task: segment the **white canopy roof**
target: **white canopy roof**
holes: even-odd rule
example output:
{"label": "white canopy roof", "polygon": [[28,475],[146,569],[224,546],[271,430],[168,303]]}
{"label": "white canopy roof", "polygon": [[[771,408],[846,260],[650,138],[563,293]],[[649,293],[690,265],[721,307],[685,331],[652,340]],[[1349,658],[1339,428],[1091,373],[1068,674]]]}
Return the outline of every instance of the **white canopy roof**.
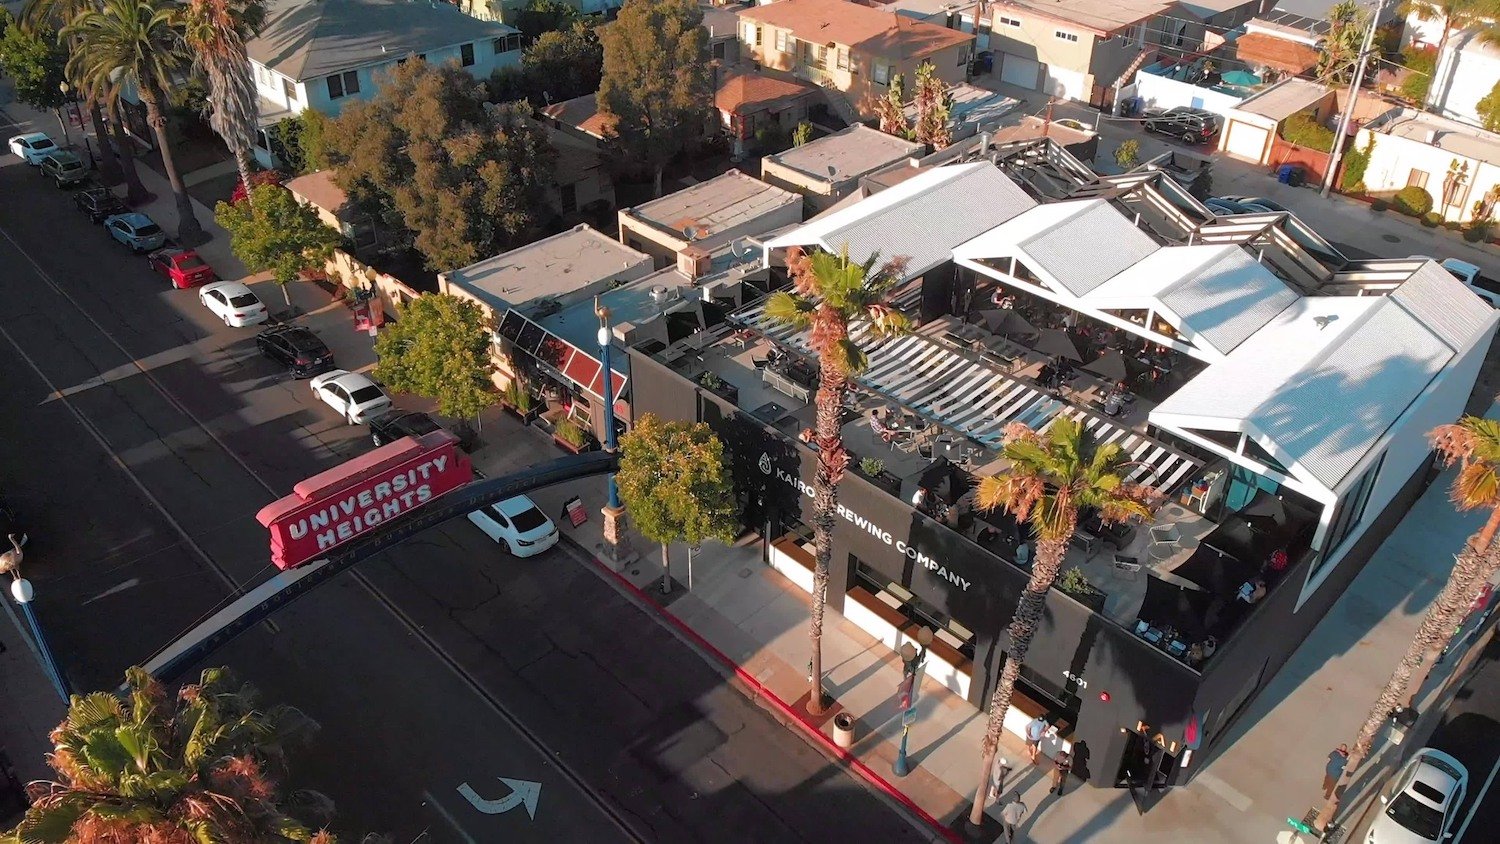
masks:
{"label": "white canopy roof", "polygon": [[1051,203],[1035,207],[953,249],[955,258],[975,260],[1015,257],[1056,292],[1082,297],[1159,249],[1156,241],[1102,198]]}

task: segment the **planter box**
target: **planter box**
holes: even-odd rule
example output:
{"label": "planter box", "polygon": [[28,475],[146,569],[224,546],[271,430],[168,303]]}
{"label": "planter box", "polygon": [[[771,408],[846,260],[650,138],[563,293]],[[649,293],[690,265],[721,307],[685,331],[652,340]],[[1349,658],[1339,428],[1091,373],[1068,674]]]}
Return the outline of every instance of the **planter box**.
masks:
{"label": "planter box", "polygon": [[553,438],[554,444],[562,450],[570,454],[577,454],[595,450],[597,446],[591,439],[585,442],[583,446],[579,447],[572,444],[554,435]]}
{"label": "planter box", "polygon": [[1080,594],[1059,588],[1059,590],[1093,610],[1096,613],[1102,614],[1107,600],[1107,593],[1095,590],[1085,594]]}
{"label": "planter box", "polygon": [[541,411],[539,407],[535,405],[530,409],[524,412],[517,408],[506,402],[502,401],[501,404],[503,409],[508,413],[521,421],[523,425],[529,425],[537,419]]}

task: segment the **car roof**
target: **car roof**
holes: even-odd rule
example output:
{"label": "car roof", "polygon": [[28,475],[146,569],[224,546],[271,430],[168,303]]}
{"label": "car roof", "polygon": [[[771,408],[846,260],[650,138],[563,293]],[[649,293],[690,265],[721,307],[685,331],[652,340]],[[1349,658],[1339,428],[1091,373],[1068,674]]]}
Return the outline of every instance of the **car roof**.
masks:
{"label": "car roof", "polygon": [[336,383],[351,392],[355,390],[370,386],[378,386],[371,378],[364,374],[356,372],[346,372],[322,383]]}
{"label": "car roof", "polygon": [[52,159],[65,163],[81,163],[81,159],[76,153],[66,150],[58,150],[48,154],[47,158]]}
{"label": "car roof", "polygon": [[1447,268],[1451,268],[1478,273],[1482,272],[1481,268],[1474,264],[1454,258],[1448,258],[1441,261],[1441,266]]}
{"label": "car roof", "polygon": [[44,139],[51,140],[47,134],[42,132],[35,132],[31,133],[27,133],[15,136],[12,136],[11,140],[22,140],[31,141],[39,139]]}
{"label": "car roof", "polygon": [[493,505],[499,512],[511,517],[531,509],[540,509],[528,496],[523,494],[502,500]]}
{"label": "car roof", "polygon": [[428,433],[442,428],[428,413],[417,411],[402,414],[385,418],[385,424],[390,427],[413,431],[419,433]]}
{"label": "car roof", "polygon": [[219,281],[203,286],[201,289],[205,291],[220,291],[227,296],[241,295],[247,293],[253,293],[249,287],[241,282],[237,281]]}
{"label": "car roof", "polygon": [[154,225],[154,221],[144,213],[136,212],[129,212],[122,214],[114,215],[109,219],[125,222],[133,228],[137,228],[146,225]]}

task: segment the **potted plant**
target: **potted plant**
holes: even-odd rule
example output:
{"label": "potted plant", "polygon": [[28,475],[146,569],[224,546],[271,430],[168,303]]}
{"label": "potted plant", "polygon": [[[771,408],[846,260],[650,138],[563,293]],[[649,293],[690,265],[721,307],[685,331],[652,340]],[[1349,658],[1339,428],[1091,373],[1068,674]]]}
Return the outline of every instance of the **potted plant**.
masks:
{"label": "potted plant", "polygon": [[877,478],[885,469],[885,465],[883,461],[874,457],[864,457],[859,462],[859,468],[862,473],[871,478]]}
{"label": "potted plant", "polygon": [[1068,569],[1059,576],[1056,582],[1057,588],[1097,612],[1102,612],[1108,595],[1091,583],[1080,569],[1076,566]]}
{"label": "potted plant", "polygon": [[565,451],[575,454],[590,450],[590,434],[571,419],[564,417],[555,424],[553,432],[554,442]]}
{"label": "potted plant", "polygon": [[696,381],[699,385],[720,396],[725,398],[731,402],[737,404],[739,396],[739,388],[726,381],[712,371],[706,371],[697,376]]}
{"label": "potted plant", "polygon": [[536,418],[540,411],[539,404],[521,380],[513,379],[503,392],[502,406],[509,412],[516,416],[525,424],[529,424]]}

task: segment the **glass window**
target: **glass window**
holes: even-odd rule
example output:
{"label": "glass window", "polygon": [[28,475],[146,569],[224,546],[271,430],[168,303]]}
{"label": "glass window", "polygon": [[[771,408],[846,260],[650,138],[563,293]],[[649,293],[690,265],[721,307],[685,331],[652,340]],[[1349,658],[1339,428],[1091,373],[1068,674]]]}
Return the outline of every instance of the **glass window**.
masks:
{"label": "glass window", "polygon": [[1055,37],[1058,39],[1070,42],[1078,42],[1078,37],[1076,34],[1059,30],[1055,32]]}
{"label": "glass window", "polygon": [[1425,189],[1429,177],[1428,173],[1422,170],[1414,168],[1410,170],[1408,179],[1407,186],[1412,187],[1416,187]]}
{"label": "glass window", "polygon": [[244,293],[246,294],[235,295],[229,299],[229,304],[234,307],[251,307],[259,304],[259,301],[253,293]]}
{"label": "glass window", "polygon": [[290,101],[297,101],[297,96],[296,86],[293,81],[287,78],[282,79],[284,95]]}
{"label": "glass window", "polygon": [[378,386],[371,385],[355,390],[352,394],[352,400],[360,404],[381,399],[385,396]]}
{"label": "glass window", "polygon": [[1021,20],[1003,16],[998,18],[1000,25],[1019,28],[1021,25]]}
{"label": "glass window", "polygon": [[846,71],[850,69],[849,55],[846,49],[840,48],[837,52],[836,63],[837,69]]}
{"label": "glass window", "polygon": [[475,53],[473,43],[461,44],[460,53],[461,51],[460,62],[461,66],[466,67],[475,65]]}
{"label": "glass window", "polygon": [[326,78],[329,99],[338,99],[343,97],[345,92],[342,83],[342,79],[341,75],[336,74]]}
{"label": "glass window", "polygon": [[873,79],[878,84],[884,85],[888,83],[889,79],[890,66],[878,62],[873,64]]}
{"label": "glass window", "polygon": [[795,40],[788,37],[788,33],[784,30],[777,30],[776,39],[776,49],[780,52],[786,53],[791,51],[791,46]]}

